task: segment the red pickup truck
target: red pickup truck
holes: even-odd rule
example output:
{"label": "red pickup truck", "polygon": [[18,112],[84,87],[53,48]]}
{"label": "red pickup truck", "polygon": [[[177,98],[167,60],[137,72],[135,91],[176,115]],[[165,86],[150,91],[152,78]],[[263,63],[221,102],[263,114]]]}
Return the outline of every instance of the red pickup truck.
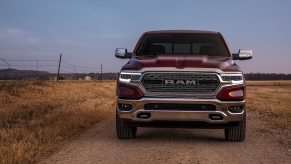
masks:
{"label": "red pickup truck", "polygon": [[252,58],[252,50],[241,50],[237,53],[231,54],[222,35],[218,32],[204,31],[180,30],[166,30],[164,31],[152,31],[144,33],[141,37],[132,53],[128,52],[126,48],[116,48],[115,55],[117,58],[130,59],[121,69],[119,78],[117,83],[116,118],[116,130],[118,139],[132,139],[136,137],[137,127],[179,127],[202,128],[220,128],[225,130],[225,139],[229,141],[241,141],[245,140],[246,130],[245,83],[242,71],[233,60],[243,60]]}

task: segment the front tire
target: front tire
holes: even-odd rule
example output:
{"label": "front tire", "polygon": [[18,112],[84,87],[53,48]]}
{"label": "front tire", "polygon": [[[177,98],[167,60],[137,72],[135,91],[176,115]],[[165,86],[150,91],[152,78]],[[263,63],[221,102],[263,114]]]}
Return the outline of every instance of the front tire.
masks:
{"label": "front tire", "polygon": [[228,141],[237,142],[241,142],[245,140],[246,132],[246,116],[244,116],[243,120],[240,122],[239,123],[236,127],[232,127],[232,128],[225,129],[225,139]]}
{"label": "front tire", "polygon": [[136,136],[137,131],[137,127],[131,127],[125,124],[122,120],[122,119],[119,118],[117,114],[116,115],[116,129],[117,137],[120,139],[134,139]]}

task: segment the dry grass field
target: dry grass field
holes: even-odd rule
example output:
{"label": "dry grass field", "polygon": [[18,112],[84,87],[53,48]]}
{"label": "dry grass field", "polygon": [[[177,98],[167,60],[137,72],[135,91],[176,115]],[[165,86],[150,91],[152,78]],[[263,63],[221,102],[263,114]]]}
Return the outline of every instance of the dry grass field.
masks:
{"label": "dry grass field", "polygon": [[42,157],[45,156],[55,150],[72,136],[76,135],[86,128],[102,119],[102,114],[106,113],[106,110],[111,110],[114,106],[115,89],[114,82],[100,84],[95,82],[62,82],[58,83],[54,82],[32,81],[33,82],[21,81],[11,82],[1,82],[0,87],[0,163],[29,163],[37,161]]}
{"label": "dry grass field", "polygon": [[[29,163],[38,161],[45,156],[47,156],[59,148],[72,138],[93,124],[98,123],[107,112],[114,110],[115,86],[115,82],[105,82],[101,84],[97,82],[67,82],[33,81],[29,82],[25,81],[13,81],[9,82],[1,81],[0,87],[0,163]],[[271,85],[264,85],[264,82],[251,82],[247,88],[247,98],[249,114],[257,114],[259,118],[265,120],[266,126],[270,129],[274,129],[266,132],[275,133],[279,133],[284,130],[284,134],[291,130],[291,108],[291,82],[286,84],[270,83]],[[284,139],[284,144],[290,147],[290,132]]]}
{"label": "dry grass field", "polygon": [[271,81],[267,82],[263,81],[257,82],[251,81],[253,82],[248,82],[247,91],[247,102],[248,110],[257,112],[263,116],[267,119],[270,119],[269,124],[274,128],[291,128],[291,81],[282,81],[284,82],[276,81]]}

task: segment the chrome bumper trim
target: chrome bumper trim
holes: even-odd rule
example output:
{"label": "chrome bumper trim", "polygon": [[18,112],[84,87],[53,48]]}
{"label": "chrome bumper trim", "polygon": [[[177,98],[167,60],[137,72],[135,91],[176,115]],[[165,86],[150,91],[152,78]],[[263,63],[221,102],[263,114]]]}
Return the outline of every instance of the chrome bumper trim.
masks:
{"label": "chrome bumper trim", "polygon": [[[241,121],[246,113],[245,110],[241,113],[231,113],[227,110],[229,106],[237,106],[244,105],[246,101],[221,101],[217,99],[198,99],[176,98],[151,98],[145,97],[138,100],[133,100],[123,99],[117,98],[117,103],[132,104],[132,110],[128,111],[124,111],[117,109],[117,113],[120,118],[139,122],[162,121],[201,121],[211,123],[225,123],[232,122]],[[148,103],[176,103],[187,104],[191,103],[196,104],[211,104],[216,106],[217,110],[215,111],[189,111],[157,110],[144,110],[144,105]],[[147,119],[137,118],[137,115],[142,112],[151,113],[151,117]],[[209,114],[219,114],[223,116],[223,120],[212,120],[209,118]]]}

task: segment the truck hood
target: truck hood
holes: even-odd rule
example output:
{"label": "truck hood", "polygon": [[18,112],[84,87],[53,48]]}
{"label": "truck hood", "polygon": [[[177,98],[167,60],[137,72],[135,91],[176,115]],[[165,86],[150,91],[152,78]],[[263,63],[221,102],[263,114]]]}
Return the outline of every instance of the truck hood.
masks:
{"label": "truck hood", "polygon": [[122,70],[139,70],[146,67],[174,67],[179,69],[188,68],[215,68],[219,69],[223,71],[241,71],[240,69],[233,61],[230,57],[216,57],[198,56],[182,55],[164,56],[160,55],[162,56],[142,57],[136,57],[130,60],[127,64],[123,66]]}

